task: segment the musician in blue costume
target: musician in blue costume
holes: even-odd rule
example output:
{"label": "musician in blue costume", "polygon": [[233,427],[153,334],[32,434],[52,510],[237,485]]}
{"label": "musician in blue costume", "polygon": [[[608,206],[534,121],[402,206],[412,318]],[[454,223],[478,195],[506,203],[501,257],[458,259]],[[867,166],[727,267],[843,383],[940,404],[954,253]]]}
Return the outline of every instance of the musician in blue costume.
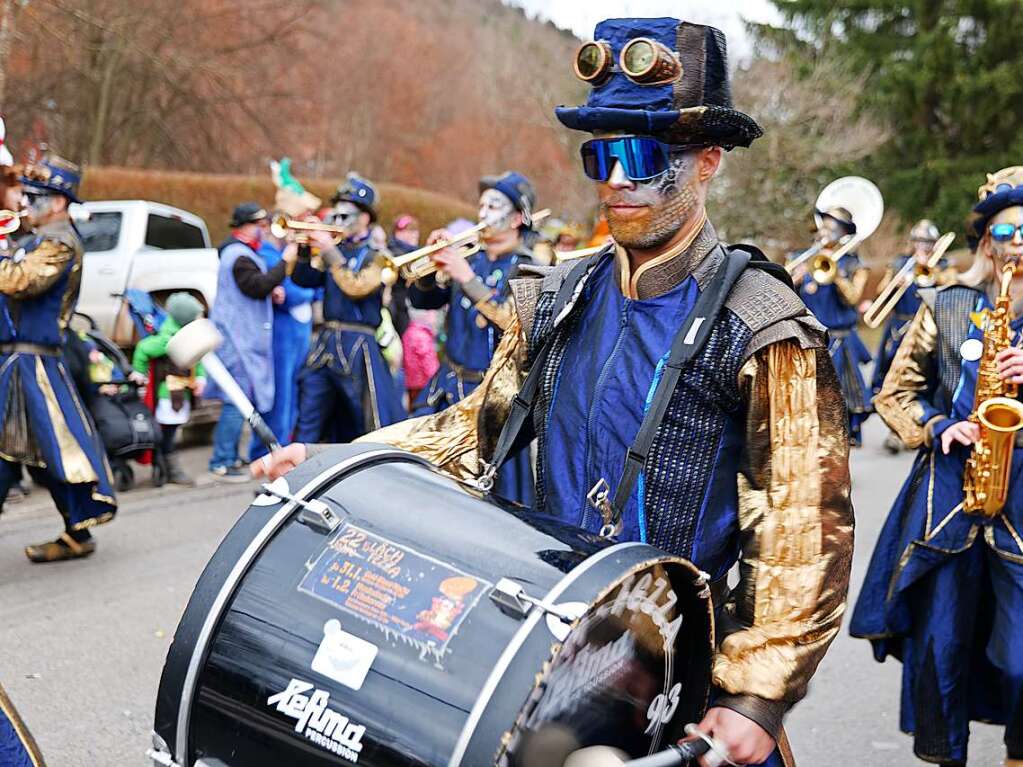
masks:
{"label": "musician in blue costume", "polygon": [[[913,262],[912,282],[896,303],[884,325],[873,372],[871,388],[873,397],[878,394],[907,328],[920,306],[918,288],[945,285],[955,281],[956,271],[943,256],[928,273],[924,273],[940,234],[935,224],[927,219],[922,219],[911,229],[909,237],[910,251],[896,258],[887,269],[878,286],[879,297],[906,265]],[[889,452],[897,453],[905,447],[894,432],[889,432],[883,445]]]}
{"label": "musician in blue costume", "polygon": [[[409,286],[409,298],[414,307],[426,310],[448,306],[444,350],[440,368],[412,405],[412,415],[418,416],[439,412],[461,400],[473,391],[483,379],[504,330],[509,326],[513,313],[509,285],[521,265],[532,263],[531,253],[522,236],[532,228],[532,213],[537,200],[533,185],[521,174],[509,171],[499,176],[484,177],[480,182],[479,221],[488,225],[481,235],[481,250],[465,259],[453,249],[442,250],[434,258],[439,267],[440,280],[430,276]],[[523,449],[503,467],[498,476],[496,492],[503,497],[528,505],[532,503],[533,478],[528,449]],[[451,238],[445,230],[431,233],[428,243]]]}
{"label": "musician in blue costume", "polygon": [[114,518],[116,505],[104,448],[81,402],[63,360],[64,335],[77,302],[82,271],[83,245],[68,215],[68,204],[76,201],[80,174],[75,166],[55,155],[25,168],[21,182],[27,204],[27,219],[34,231],[11,250],[0,255],[0,459],[0,508],[11,486],[20,479],[21,466],[50,493],[63,519],[64,532],[55,540],[25,547],[26,556],[33,562],[51,562],[88,556],[97,548],[89,529]]}
{"label": "musician in blue costume", "polygon": [[[748,146],[762,133],[757,123],[731,106],[724,35],[717,29],[668,18],[602,21],[576,57],[577,72],[593,86],[587,105],[556,110],[563,125],[594,134],[581,148],[584,171],[592,179],[615,241],[595,256],[552,267],[525,267],[512,285],[516,308],[483,381],[469,396],[438,414],[408,421],[365,437],[414,450],[454,477],[486,486],[514,429],[504,424],[524,423],[523,437],[537,437],[536,511],[618,541],[644,541],[689,559],[710,575],[718,617],[712,701],[699,727],[722,743],[734,764],[790,764],[782,717],[805,694],[810,679],[839,627],[848,583],[853,521],[849,495],[847,415],[822,326],[811,316],[790,285],[755,251],[723,246],[706,214],[705,199],[725,149]],[[273,457],[268,473],[274,477],[310,455],[310,446],[291,445]],[[738,561],[739,583],[731,590],[725,576]],[[671,348],[696,348],[692,360],[680,360]],[[644,458],[635,458],[631,448],[642,447]]]}
{"label": "musician in blue costume", "polygon": [[313,232],[310,241],[319,250],[315,259],[301,258],[292,275],[292,281],[299,287],[324,289],[323,306],[324,324],[314,340],[304,369],[299,375],[299,411],[295,439],[305,442],[335,441],[346,442],[370,431],[402,420],[406,415],[388,367],[377,344],[375,333],[382,320],[383,284],[377,250],[370,238],[371,224],[376,221],[377,191],[371,183],[354,173],[349,173],[347,180],[340,185],[332,200],[334,222],[346,228],[348,233],[340,245],[335,245],[332,234]]}
{"label": "musician in blue costume", "polygon": [[[869,274],[856,253],[850,252],[840,257],[832,281],[823,283],[816,280],[813,272],[805,264],[796,268],[792,275],[801,297],[814,316],[829,330],[829,350],[842,387],[848,413],[850,444],[856,447],[862,445],[861,426],[871,412],[870,397],[860,366],[871,361],[872,357],[856,330],[859,317],[858,306],[863,297]],[[824,244],[820,254],[826,256],[836,251],[845,237],[855,235],[856,225],[850,212],[844,207],[836,206],[823,211],[815,211],[818,228],[817,240]]]}
{"label": "musician in blue costume", "polygon": [[914,752],[923,760],[942,765],[966,765],[970,721],[1005,724],[1006,766],[1023,767],[1023,484],[1023,450],[1013,450],[1007,502],[992,518],[964,508],[965,464],[981,431],[969,418],[973,408],[986,319],[996,297],[1003,266],[1017,263],[1010,294],[1013,298],[1012,343],[995,355],[997,379],[1023,384],[1023,349],[1019,349],[1023,279],[1018,264],[1023,255],[1023,167],[1011,167],[989,176],[968,224],[968,241],[975,254],[974,266],[954,286],[920,290],[922,304],[908,328],[874,404],[878,413],[906,444],[920,452],[881,532],[851,621],[851,634],[870,640],[878,662],[890,655],[902,661],[901,730],[914,735]]}

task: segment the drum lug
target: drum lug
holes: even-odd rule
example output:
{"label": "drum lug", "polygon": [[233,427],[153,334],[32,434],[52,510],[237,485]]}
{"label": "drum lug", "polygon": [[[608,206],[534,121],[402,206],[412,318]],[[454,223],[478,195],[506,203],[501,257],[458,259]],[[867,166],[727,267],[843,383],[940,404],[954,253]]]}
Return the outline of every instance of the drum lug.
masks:
{"label": "drum lug", "polygon": [[536,601],[529,597],[522,586],[509,578],[501,578],[491,590],[490,599],[504,612],[512,617],[520,620],[526,618]]}
{"label": "drum lug", "polygon": [[701,570],[698,575],[694,580],[694,585],[699,588],[698,597],[702,599],[709,599],[712,595],[710,584],[711,577],[709,573]]}
{"label": "drum lug", "polygon": [[335,513],[322,500],[314,499],[305,504],[299,516],[298,521],[322,533],[331,533],[342,523],[341,517]]}
{"label": "drum lug", "polygon": [[153,731],[152,736],[152,748],[146,751],[146,756],[151,760],[153,764],[162,767],[180,767],[174,760],[164,739]]}
{"label": "drum lug", "polygon": [[504,612],[512,617],[520,620],[526,617],[534,607],[539,609],[546,614],[558,619],[568,627],[585,612],[586,605],[579,603],[551,604],[541,599],[536,599],[527,593],[522,585],[509,578],[501,578],[491,590],[490,599]]}

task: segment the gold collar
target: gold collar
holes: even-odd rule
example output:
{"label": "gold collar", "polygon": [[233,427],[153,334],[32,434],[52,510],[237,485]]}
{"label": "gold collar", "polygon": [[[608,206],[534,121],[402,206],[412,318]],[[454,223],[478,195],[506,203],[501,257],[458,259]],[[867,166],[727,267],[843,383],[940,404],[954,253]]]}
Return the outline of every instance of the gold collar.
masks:
{"label": "gold collar", "polygon": [[632,272],[628,254],[622,246],[616,244],[616,266],[620,290],[625,297],[631,299],[649,299],[667,292],[687,278],[717,242],[717,234],[704,213],[694,224],[692,232],[667,251],[645,262]]}

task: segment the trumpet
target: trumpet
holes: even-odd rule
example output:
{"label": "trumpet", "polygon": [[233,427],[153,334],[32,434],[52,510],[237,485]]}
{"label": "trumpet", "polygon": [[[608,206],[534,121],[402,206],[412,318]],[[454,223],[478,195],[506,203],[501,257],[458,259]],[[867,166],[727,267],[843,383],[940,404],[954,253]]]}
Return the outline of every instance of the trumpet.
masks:
{"label": "trumpet", "polygon": [[[439,241],[403,255],[383,253],[378,257],[378,262],[381,267],[381,280],[386,286],[394,285],[400,277],[409,284],[438,272],[438,266],[432,257],[437,253],[448,248],[454,248],[458,257],[467,258],[480,251],[482,247],[480,237],[490,226],[489,222],[481,222],[476,225],[448,239]],[[550,215],[548,208],[533,214],[532,220],[533,226]]]}
{"label": "trumpet", "polygon": [[900,299],[914,283],[920,287],[931,287],[935,282],[935,270],[942,257],[955,239],[955,232],[948,232],[939,239],[926,263],[922,265],[916,264],[914,258],[910,258],[875,299],[864,313],[863,321],[870,328],[877,328],[894,309]]}
{"label": "trumpet", "polygon": [[838,241],[839,247],[831,253],[822,252],[829,244],[821,242],[816,244],[784,266],[791,276],[800,265],[809,261],[809,271],[812,279],[820,285],[827,285],[833,283],[838,273],[838,262],[844,255],[852,250],[861,243],[863,238],[858,238],[853,235],[846,235]]}
{"label": "trumpet", "polygon": [[273,236],[283,240],[288,240],[301,244],[309,244],[309,234],[314,231],[321,231],[334,234],[334,245],[340,244],[348,235],[350,230],[346,227],[317,222],[308,222],[289,218],[283,214],[273,217],[270,226],[270,231]]}
{"label": "trumpet", "polygon": [[0,209],[0,235],[6,235],[17,231],[20,226],[21,219],[27,215],[27,211],[14,211],[7,209]]}
{"label": "trumpet", "polygon": [[569,251],[554,251],[554,261],[556,264],[588,257],[595,255],[607,248],[607,242],[600,245]]}
{"label": "trumpet", "polygon": [[381,253],[378,258],[382,269],[381,278],[383,283],[390,286],[396,283],[399,277],[409,283],[414,282],[436,272],[438,267],[432,258],[433,255],[448,248],[454,248],[459,257],[467,258],[481,250],[479,234],[487,227],[487,223],[483,222],[455,236],[418,249],[402,255],[396,255],[389,253]]}

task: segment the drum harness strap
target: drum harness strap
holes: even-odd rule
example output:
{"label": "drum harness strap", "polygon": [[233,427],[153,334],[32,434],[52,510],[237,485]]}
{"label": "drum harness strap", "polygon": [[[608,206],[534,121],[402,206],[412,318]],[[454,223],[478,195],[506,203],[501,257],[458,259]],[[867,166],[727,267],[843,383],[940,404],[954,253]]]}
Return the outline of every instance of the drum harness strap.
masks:
{"label": "drum harness strap", "polygon": [[[695,358],[710,336],[716,321],[732,288],[747,266],[759,268],[791,285],[791,281],[755,247],[743,245],[722,249],[725,256],[674,339],[664,372],[634,442],[628,451],[622,474],[612,499],[610,485],[602,478],[590,491],[586,499],[601,513],[604,523],[599,534],[610,539],[621,532],[621,516],[645,464],[652,444],[684,368]],[[551,332],[538,353],[522,386],[515,398],[490,462],[483,462],[484,471],[477,481],[478,489],[488,493],[492,490],[496,472],[514,449],[523,447],[528,440],[523,438],[524,428],[528,422],[555,334]],[[575,294],[577,285],[583,277],[589,264],[589,258],[576,265],[569,273],[559,290],[554,304],[554,316],[558,318]]]}

